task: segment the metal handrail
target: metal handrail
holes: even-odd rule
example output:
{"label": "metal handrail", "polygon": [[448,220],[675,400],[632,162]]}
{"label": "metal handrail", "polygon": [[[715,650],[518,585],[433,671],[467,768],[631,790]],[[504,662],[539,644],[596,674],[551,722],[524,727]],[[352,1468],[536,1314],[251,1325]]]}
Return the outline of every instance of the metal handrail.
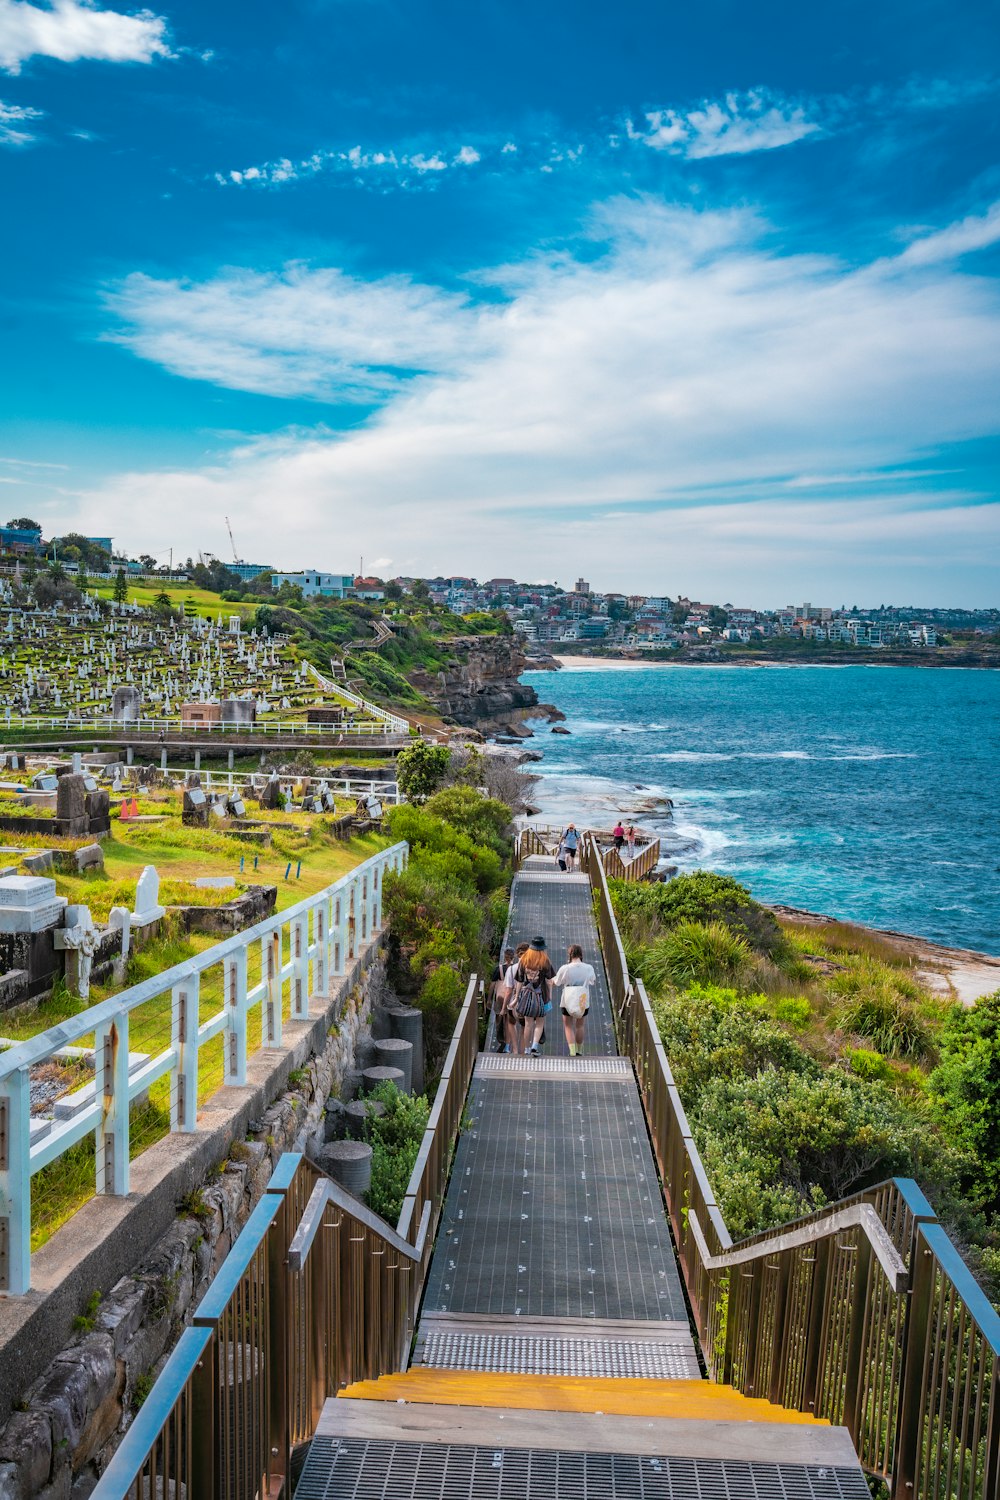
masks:
{"label": "metal handrail", "polygon": [[[281,1047],[284,985],[290,986],[292,1020],[308,1020],[310,997],[326,994],[331,977],[343,974],[382,926],[384,875],[405,866],[409,847],[401,841],[377,853],[326,888],[138,984],[0,1053],[0,1234],[0,1290],[19,1295],[30,1290],[31,1177],[87,1136],[96,1136],[96,1192],[122,1197],[130,1191],[130,1105],[161,1078],[170,1077],[171,1130],[190,1134],[197,1129],[200,1047],[223,1035],[223,1083],[241,1087],[247,1082],[249,1020],[254,1007],[261,1005],[261,1047]],[[77,1112],[31,1140],[30,1069],[93,1033],[96,1077]],[[170,994],[170,1043],[132,1070],[129,1065],[129,1018],[140,1006]],[[200,1016],[201,977],[221,965],[223,998],[217,1011],[203,1021]],[[247,983],[250,948],[258,942],[261,950],[261,979],[254,986]]]}
{"label": "metal handrail", "polygon": [[1000,1491],[1000,1318],[978,1285],[915,1181],[894,1178],[796,1221],[733,1244],[690,1130],[644,986],[629,975],[599,851],[589,837],[584,843],[584,866],[591,879],[620,1048],[633,1062],[696,1330],[709,1373],[743,1392],[847,1427],[864,1468],[887,1482],[893,1500],[995,1500]]}
{"label": "metal handrail", "polygon": [[[300,1155],[286,1152],[230,1252],[93,1492],[94,1500],[146,1500],[147,1496],[185,1494],[198,1500],[231,1500],[289,1492],[293,1451],[313,1436],[325,1400],[353,1382],[405,1369],[429,1260],[429,1249],[447,1185],[445,1172],[433,1180],[411,1241]],[[473,977],[452,1039],[450,1072],[442,1076],[432,1113],[440,1139],[439,1159],[450,1161],[465,1095],[460,1085],[477,982]]]}

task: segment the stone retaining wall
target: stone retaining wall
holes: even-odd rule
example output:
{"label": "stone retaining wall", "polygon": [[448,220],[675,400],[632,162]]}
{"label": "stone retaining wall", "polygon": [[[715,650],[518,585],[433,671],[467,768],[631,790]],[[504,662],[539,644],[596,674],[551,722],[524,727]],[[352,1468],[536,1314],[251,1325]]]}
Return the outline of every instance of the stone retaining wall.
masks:
{"label": "stone retaining wall", "polygon": [[[168,1214],[161,1229],[112,1281],[105,1297],[95,1279],[100,1265],[116,1263],[108,1243],[87,1258],[78,1221],[134,1200],[94,1199],[38,1254],[42,1257],[65,1235],[75,1274],[66,1273],[71,1297],[48,1296],[49,1317],[76,1318],[77,1332],[62,1331],[56,1352],[39,1361],[36,1319],[27,1317],[13,1335],[0,1312],[0,1365],[5,1373],[0,1394],[6,1424],[0,1428],[0,1500],[85,1500],[109,1460],[170,1351],[260,1198],[282,1152],[303,1149],[323,1134],[325,1101],[338,1092],[370,1036],[370,1009],[385,998],[384,960],[378,942],[369,949],[335,995],[319,1024],[309,1026],[270,1075],[276,1086],[269,1093],[266,1079],[246,1090],[222,1090],[209,1105],[229,1094],[251,1095],[223,1122],[204,1120],[212,1151],[195,1155],[196,1176],[179,1164],[150,1185],[143,1210]],[[132,1175],[156,1153],[175,1155],[198,1137],[171,1136],[137,1159]],[[128,1215],[109,1228],[126,1258],[135,1231]]]}

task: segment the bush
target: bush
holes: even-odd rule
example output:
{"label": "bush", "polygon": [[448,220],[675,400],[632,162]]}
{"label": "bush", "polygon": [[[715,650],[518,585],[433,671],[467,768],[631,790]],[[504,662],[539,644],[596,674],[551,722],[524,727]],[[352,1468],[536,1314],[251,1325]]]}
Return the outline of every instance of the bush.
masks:
{"label": "bush", "polygon": [[939,1063],[930,1077],[930,1093],[942,1123],[956,1143],[971,1154],[977,1164],[975,1178],[968,1184],[973,1197],[995,1211],[1000,1209],[1000,989],[969,1008],[954,1006],[946,1021],[941,1038]]}
{"label": "bush", "polygon": [[698,985],[682,996],[658,997],[653,1000],[654,1015],[675,1079],[687,1106],[696,1108],[701,1091],[711,1080],[721,1077],[735,1079],[769,1070],[818,1072],[818,1065],[783,1027],[768,1017],[764,1000],[742,1000],[735,990]]}
{"label": "bush", "polygon": [[510,811],[506,804],[494,798],[482,796],[469,786],[456,785],[437,792],[428,801],[425,810],[455,829],[467,835],[475,844],[493,849],[502,859],[509,859],[511,843],[511,824]]}
{"label": "bush", "polygon": [[891,1056],[920,1058],[927,1055],[931,1044],[930,1030],[917,1014],[910,1003],[886,987],[872,985],[841,1010],[839,1020],[844,1030],[870,1040],[880,1053]]}
{"label": "bush", "polygon": [[684,922],[706,924],[721,923],[758,953],[774,958],[785,955],[787,946],[779,925],[773,915],[752,899],[748,890],[731,877],[698,870],[663,883],[610,882],[610,891],[619,920],[627,930],[637,933],[644,931],[651,935]]}
{"label": "bush", "polygon": [[655,941],[640,959],[640,970],[642,977],[655,985],[725,984],[739,981],[749,970],[752,957],[750,947],[744,939],[733,934],[724,923],[717,921],[705,923],[683,919],[664,936]]}
{"label": "bush", "polygon": [[397,760],[397,781],[400,791],[410,802],[420,804],[430,797],[443,781],[449,765],[450,753],[446,746],[431,745],[419,738],[398,753]]}
{"label": "bush", "polygon": [[863,1079],[874,1080],[883,1080],[891,1076],[891,1070],[885,1058],[878,1052],[863,1048],[847,1048],[843,1054],[852,1073]]}
{"label": "bush", "polygon": [[798,1030],[804,1030],[809,1023],[812,1015],[812,1008],[809,1000],[804,997],[785,996],[777,1000],[774,1009],[774,1013],[777,1020]]}
{"label": "bush", "polygon": [[405,1094],[389,1081],[378,1086],[366,1097],[384,1104],[386,1113],[380,1116],[370,1116],[365,1123],[365,1137],[373,1147],[371,1187],[367,1196],[369,1207],[394,1227],[397,1223],[409,1181],[429,1116],[429,1104],[425,1097]]}

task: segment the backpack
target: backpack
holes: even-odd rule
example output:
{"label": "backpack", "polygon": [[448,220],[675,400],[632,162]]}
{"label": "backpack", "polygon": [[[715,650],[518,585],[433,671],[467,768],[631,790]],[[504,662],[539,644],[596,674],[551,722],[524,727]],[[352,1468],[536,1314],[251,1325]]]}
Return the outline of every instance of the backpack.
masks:
{"label": "backpack", "polygon": [[519,969],[518,973],[522,976],[516,983],[511,1010],[521,1020],[536,1019],[543,1014],[546,1002],[544,981],[540,971]]}

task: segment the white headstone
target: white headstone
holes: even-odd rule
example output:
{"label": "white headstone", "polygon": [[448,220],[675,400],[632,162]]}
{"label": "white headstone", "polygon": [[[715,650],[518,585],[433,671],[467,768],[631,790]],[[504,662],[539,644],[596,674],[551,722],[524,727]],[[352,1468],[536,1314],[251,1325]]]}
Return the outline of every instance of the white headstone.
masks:
{"label": "white headstone", "polygon": [[159,875],[154,865],[146,865],[143,870],[137,883],[135,902],[135,909],[131,914],[131,925],[138,927],[142,927],[160,919],[166,914],[165,909],[159,903]]}

